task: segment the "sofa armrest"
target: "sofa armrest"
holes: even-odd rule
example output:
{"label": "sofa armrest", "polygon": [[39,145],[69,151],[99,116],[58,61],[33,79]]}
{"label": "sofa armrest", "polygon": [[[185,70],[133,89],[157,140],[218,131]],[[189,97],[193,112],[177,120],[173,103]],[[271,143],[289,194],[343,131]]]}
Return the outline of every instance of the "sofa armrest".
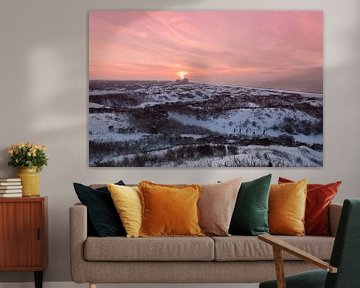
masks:
{"label": "sofa armrest", "polygon": [[330,235],[334,237],[336,236],[336,234],[340,218],[342,208],[342,204],[331,203],[329,208],[329,212],[330,230]]}
{"label": "sofa armrest", "polygon": [[83,254],[83,246],[84,242],[87,238],[87,206],[80,204],[76,204],[69,209],[70,225],[70,260],[71,274],[73,281],[80,283],[85,282],[86,278],[86,265],[85,260]]}

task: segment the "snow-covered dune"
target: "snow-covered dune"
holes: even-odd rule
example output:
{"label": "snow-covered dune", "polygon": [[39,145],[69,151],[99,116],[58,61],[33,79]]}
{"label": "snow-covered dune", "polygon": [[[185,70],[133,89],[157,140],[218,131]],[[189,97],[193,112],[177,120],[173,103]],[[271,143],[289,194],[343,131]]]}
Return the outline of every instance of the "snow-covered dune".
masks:
{"label": "snow-covered dune", "polygon": [[[322,165],[323,125],[323,99],[322,94],[238,86],[234,85],[213,85],[202,83],[177,83],[169,81],[90,81],[89,94],[89,122],[90,166],[150,166],[186,166],[190,167],[225,166],[267,166],[270,156],[275,166],[290,167],[294,166],[311,167]],[[204,149],[201,145],[210,142],[221,155],[212,157],[204,156],[195,157],[190,149]],[[183,162],[170,160],[176,153],[187,150],[186,154],[183,158]],[[262,153],[267,155],[265,159],[261,158]],[[227,146],[232,145],[230,154]]]}

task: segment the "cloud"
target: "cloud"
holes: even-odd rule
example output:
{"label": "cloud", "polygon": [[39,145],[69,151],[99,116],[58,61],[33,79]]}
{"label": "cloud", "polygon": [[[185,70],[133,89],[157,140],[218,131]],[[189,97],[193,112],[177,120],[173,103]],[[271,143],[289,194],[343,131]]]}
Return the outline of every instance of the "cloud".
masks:
{"label": "cloud", "polygon": [[311,75],[310,83],[315,79],[319,82],[310,86],[322,86],[322,69],[313,69],[323,65],[323,12],[313,11],[211,11],[178,12],[174,11],[123,11],[119,12],[97,11],[89,13],[89,67],[90,79],[102,78],[100,79],[140,80],[149,75],[160,80],[172,80],[177,71],[182,70],[189,71],[189,77],[198,81],[232,84],[257,83],[273,83],[286,86],[299,81],[291,81],[292,77]]}

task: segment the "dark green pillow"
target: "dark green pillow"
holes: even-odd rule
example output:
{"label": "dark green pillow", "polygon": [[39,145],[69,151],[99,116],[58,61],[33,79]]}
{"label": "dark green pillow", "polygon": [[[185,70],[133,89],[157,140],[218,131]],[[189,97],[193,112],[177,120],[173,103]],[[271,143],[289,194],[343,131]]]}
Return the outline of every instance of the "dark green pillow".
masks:
{"label": "dark green pillow", "polygon": [[[77,195],[79,199],[87,208],[89,228],[89,235],[94,234],[94,236],[104,237],[109,236],[125,236],[126,234],[125,230],[123,226],[118,213],[115,207],[110,193],[106,187],[95,189],[89,187],[78,183],[73,183],[74,188]],[[123,181],[120,181],[114,184],[121,185],[125,185]]]}
{"label": "dark green pillow", "polygon": [[229,233],[233,235],[251,235],[255,236],[262,233],[269,233],[268,220],[268,205],[269,193],[271,178],[271,174],[267,175],[249,182],[243,182],[240,187],[230,225]]}

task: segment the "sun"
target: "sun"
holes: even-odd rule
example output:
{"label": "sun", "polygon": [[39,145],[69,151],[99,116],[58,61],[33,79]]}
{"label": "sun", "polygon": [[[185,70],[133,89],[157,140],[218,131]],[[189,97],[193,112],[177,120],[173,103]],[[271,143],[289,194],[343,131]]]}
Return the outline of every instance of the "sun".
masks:
{"label": "sun", "polygon": [[184,80],[185,76],[189,73],[187,71],[181,70],[183,71],[178,71],[177,73],[178,77],[182,80]]}

